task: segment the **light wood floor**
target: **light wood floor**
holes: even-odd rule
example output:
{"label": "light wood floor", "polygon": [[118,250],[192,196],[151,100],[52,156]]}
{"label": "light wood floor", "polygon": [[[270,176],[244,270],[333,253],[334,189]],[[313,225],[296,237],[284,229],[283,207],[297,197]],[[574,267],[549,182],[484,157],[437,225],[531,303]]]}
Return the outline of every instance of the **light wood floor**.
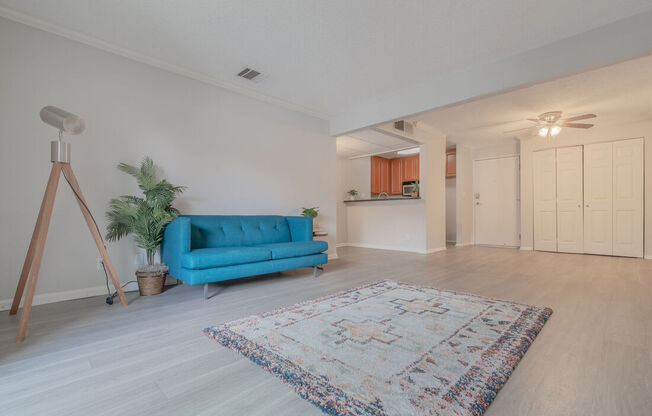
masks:
{"label": "light wood floor", "polygon": [[129,294],[130,307],[108,306],[98,297],[34,307],[26,341],[18,346],[14,342],[18,319],[3,312],[0,316],[0,415],[319,415],[319,409],[301,399],[281,382],[246,359],[206,338],[201,331],[205,327],[382,279],[391,279],[462,291],[553,308],[554,313],[488,411],[487,415],[650,415],[652,407],[652,260],[557,254],[465,246],[429,255],[351,248],[339,249],[340,259],[330,263],[319,278],[313,279],[311,269],[302,269],[273,276],[211,286],[214,296],[206,302],[201,299],[202,288],[183,285],[151,298]]}

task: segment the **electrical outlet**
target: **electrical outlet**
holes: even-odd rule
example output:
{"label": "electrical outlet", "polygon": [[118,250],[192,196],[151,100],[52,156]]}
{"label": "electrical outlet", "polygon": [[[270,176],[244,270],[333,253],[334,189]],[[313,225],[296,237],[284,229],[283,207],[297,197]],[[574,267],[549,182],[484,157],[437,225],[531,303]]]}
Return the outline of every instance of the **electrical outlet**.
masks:
{"label": "electrical outlet", "polygon": [[103,261],[101,257],[98,257],[97,260],[96,265],[97,271],[102,271],[103,269]]}

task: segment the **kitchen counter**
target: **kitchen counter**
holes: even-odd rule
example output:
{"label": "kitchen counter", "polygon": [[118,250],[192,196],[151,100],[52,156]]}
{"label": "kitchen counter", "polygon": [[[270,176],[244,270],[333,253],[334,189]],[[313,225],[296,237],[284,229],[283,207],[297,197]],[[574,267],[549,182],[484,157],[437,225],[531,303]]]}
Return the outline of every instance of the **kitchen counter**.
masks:
{"label": "kitchen counter", "polygon": [[366,199],[344,200],[345,203],[366,202],[382,202],[386,201],[407,200],[419,200],[422,198],[418,197],[412,197],[398,196],[394,197],[390,196],[391,197],[380,198]]}

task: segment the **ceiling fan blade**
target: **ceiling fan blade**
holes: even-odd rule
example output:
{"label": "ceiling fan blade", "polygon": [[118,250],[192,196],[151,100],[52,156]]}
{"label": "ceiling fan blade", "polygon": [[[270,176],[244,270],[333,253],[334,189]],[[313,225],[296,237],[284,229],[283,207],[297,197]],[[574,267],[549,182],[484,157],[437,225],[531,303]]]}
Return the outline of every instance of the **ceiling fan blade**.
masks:
{"label": "ceiling fan blade", "polygon": [[594,118],[597,116],[594,114],[583,114],[585,115],[581,115],[572,117],[565,119],[564,119],[561,121],[568,122],[569,122],[581,120],[592,118]]}
{"label": "ceiling fan blade", "polygon": [[577,123],[562,123],[561,125],[562,127],[579,128],[587,129],[593,127],[594,125],[595,124]]}

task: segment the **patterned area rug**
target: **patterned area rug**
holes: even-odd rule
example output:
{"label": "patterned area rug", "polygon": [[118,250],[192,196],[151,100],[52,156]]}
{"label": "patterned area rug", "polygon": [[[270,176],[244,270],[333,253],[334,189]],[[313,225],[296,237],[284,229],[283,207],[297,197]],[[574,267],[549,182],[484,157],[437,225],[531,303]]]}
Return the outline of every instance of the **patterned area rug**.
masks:
{"label": "patterned area rug", "polygon": [[205,329],[205,334],[225,346],[238,351],[288,384],[301,396],[332,415],[481,415],[492,401],[552,313],[550,309],[390,281],[381,281],[318,299]]}

